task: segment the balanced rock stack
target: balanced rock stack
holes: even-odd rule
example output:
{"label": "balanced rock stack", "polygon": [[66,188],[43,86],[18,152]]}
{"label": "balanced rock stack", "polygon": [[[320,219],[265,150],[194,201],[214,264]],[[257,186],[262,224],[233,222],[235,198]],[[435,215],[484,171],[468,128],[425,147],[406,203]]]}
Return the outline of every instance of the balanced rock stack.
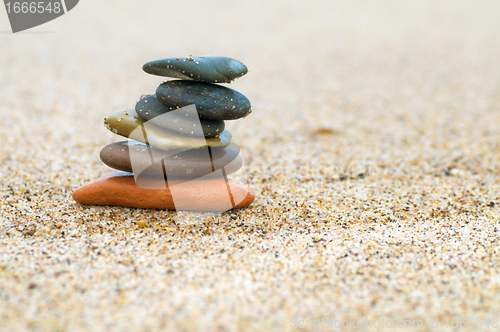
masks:
{"label": "balanced rock stack", "polygon": [[251,105],[245,95],[216,83],[227,83],[247,73],[246,65],[236,60],[226,57],[190,57],[184,58],[168,58],[147,63],[143,66],[143,70],[150,74],[181,79],[164,82],[156,89],[156,94],[144,96],[138,101],[135,107],[118,110],[105,119],[106,128],[130,140],[109,144],[102,149],[100,155],[102,161],[110,167],[122,171],[98,179],[75,190],[72,196],[78,203],[96,205],[114,205],[141,208],[205,211],[221,211],[248,206],[254,201],[254,195],[246,185],[227,178],[227,174],[234,173],[242,167],[243,162],[238,145],[231,143],[231,134],[226,130],[224,121],[242,118],[251,113]]}

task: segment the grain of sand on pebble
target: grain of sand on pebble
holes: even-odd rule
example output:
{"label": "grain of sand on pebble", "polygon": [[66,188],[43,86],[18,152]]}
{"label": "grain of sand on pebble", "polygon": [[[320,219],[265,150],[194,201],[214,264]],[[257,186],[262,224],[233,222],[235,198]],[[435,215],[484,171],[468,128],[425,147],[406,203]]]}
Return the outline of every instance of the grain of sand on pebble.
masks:
{"label": "grain of sand on pebble", "polygon": [[[336,319],[359,317],[388,320],[466,317],[500,316],[500,246],[499,242],[500,170],[500,47],[499,2],[438,2],[363,1],[217,2],[150,1],[143,9],[138,2],[85,0],[64,17],[32,30],[37,33],[1,34],[0,114],[2,121],[0,159],[1,186],[0,225],[0,330],[74,330],[291,331],[291,316],[307,320],[329,317]],[[222,55],[240,59],[251,72],[230,85],[250,98],[254,111],[247,119],[226,123],[244,152],[248,177],[258,198],[250,208],[228,212],[199,224],[175,223],[171,212],[114,207],[80,206],[70,198],[74,189],[111,171],[99,161],[100,148],[120,139],[102,127],[102,119],[116,109],[133,106],[141,94],[152,93],[163,79],[142,73],[141,64],[157,58],[192,54]],[[0,11],[2,31],[10,30],[5,13]],[[407,330],[428,330],[425,326]]]}

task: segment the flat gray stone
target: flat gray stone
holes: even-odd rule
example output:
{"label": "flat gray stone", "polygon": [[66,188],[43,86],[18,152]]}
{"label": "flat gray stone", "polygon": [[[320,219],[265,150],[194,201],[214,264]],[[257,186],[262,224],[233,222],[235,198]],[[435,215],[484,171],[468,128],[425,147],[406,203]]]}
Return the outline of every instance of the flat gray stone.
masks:
{"label": "flat gray stone", "polygon": [[186,57],[173,57],[149,62],[143,65],[143,70],[147,73],[155,75],[210,83],[228,83],[246,74],[248,71],[247,67],[239,61],[228,57],[208,56],[193,57],[190,56]]}
{"label": "flat gray stone", "polygon": [[[185,151],[170,151],[168,152],[153,148],[143,143],[135,141],[124,141],[110,144],[106,146],[101,150],[100,155],[101,160],[108,166],[121,171],[132,172],[140,170],[140,175],[163,177],[163,172],[162,161],[165,168],[165,172],[168,178],[175,177],[196,178],[208,175],[224,167],[226,174],[230,174],[239,170],[242,166],[243,162],[238,145],[231,143],[227,148],[207,148],[193,149]],[[131,161],[131,155],[134,159],[133,164]]]}
{"label": "flat gray stone", "polygon": [[[224,131],[225,127],[224,121],[220,120],[194,119],[190,117],[176,116],[169,118],[169,121],[164,121],[160,123],[156,122],[156,124],[162,127],[188,135],[196,135],[196,132],[192,130],[194,125],[195,127],[199,120],[205,137],[210,138],[217,137]],[[150,120],[173,110],[167,108],[160,103],[155,95],[151,95],[143,98],[138,101],[135,107],[137,114],[146,121]]]}
{"label": "flat gray stone", "polygon": [[242,118],[251,113],[251,105],[249,100],[242,94],[234,90],[219,85],[197,82],[181,80],[172,80],[164,83],[159,86],[156,91],[156,96],[159,102],[171,110],[191,105],[195,105],[200,118],[212,120],[232,120]]}

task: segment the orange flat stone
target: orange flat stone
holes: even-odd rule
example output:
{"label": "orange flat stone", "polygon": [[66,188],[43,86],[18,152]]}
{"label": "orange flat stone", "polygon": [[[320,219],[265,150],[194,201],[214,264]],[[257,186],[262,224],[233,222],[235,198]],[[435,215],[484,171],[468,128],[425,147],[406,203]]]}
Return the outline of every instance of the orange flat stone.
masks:
{"label": "orange flat stone", "polygon": [[98,179],[75,190],[72,197],[77,203],[93,205],[114,205],[128,207],[157,209],[203,211],[226,211],[233,208],[239,208],[248,206],[254,201],[255,195],[247,186],[237,181],[231,180],[226,184],[224,179],[206,179],[175,183],[168,184],[164,179],[154,179],[150,181],[164,181],[167,189],[147,189],[140,187],[135,183],[134,176],[129,173],[114,173]]}

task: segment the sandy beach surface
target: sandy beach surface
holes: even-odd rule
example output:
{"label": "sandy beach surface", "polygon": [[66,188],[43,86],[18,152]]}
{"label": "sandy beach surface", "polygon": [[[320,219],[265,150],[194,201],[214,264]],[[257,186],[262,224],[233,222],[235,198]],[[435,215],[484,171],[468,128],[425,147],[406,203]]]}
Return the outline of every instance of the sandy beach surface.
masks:
{"label": "sandy beach surface", "polygon": [[[403,322],[406,331],[452,331],[452,320],[468,322],[462,330],[495,330],[500,328],[500,219],[500,3],[493,1],[217,1],[83,1],[61,18],[22,33],[12,35],[5,10],[0,9],[0,178],[0,331],[296,331],[303,327],[319,330],[379,330]],[[117,109],[133,106],[142,94],[152,94],[164,78],[143,73],[141,64],[158,58],[191,55],[226,55],[246,63],[250,73],[229,85],[249,97],[254,112],[245,119],[225,123],[243,152],[247,176],[257,200],[248,208],[232,211],[196,222],[176,222],[175,214],[167,211],[79,205],[72,200],[73,190],[112,171],[98,159],[104,145],[122,140],[104,128],[102,119]]]}

